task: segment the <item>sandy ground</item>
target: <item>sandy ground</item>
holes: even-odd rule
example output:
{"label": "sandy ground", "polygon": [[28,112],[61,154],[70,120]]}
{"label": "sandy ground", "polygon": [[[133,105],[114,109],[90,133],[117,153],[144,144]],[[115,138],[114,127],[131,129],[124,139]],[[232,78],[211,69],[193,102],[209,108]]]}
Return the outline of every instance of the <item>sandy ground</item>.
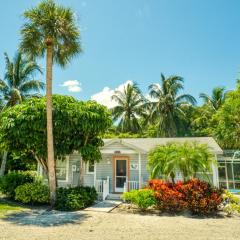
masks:
{"label": "sandy ground", "polygon": [[0,219],[0,239],[3,240],[28,240],[32,239],[43,240],[70,240],[74,239],[89,240],[116,240],[120,239],[133,240],[137,239],[142,240],[155,240],[159,239],[176,240],[193,240],[197,239],[208,240],[214,239],[215,240],[235,240],[240,239],[240,217],[235,217],[229,218],[225,217],[213,218],[195,218],[187,216],[163,216],[119,213],[118,211],[113,211],[112,213],[92,212],[83,211],[71,213],[55,212],[50,213],[35,211],[16,214],[4,219]]}

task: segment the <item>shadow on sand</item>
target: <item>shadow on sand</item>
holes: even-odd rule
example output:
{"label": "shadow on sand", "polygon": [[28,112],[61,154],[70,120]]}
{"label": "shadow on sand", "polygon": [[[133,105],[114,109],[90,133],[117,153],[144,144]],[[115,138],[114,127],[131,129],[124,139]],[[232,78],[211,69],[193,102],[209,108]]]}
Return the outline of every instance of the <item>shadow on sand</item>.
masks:
{"label": "shadow on sand", "polygon": [[88,218],[90,217],[87,213],[81,212],[66,212],[51,210],[53,211],[41,210],[30,210],[32,211],[21,212],[8,214],[6,218],[5,218],[1,220],[6,221],[19,225],[30,225],[43,227],[47,227],[58,226],[66,224],[80,224]]}

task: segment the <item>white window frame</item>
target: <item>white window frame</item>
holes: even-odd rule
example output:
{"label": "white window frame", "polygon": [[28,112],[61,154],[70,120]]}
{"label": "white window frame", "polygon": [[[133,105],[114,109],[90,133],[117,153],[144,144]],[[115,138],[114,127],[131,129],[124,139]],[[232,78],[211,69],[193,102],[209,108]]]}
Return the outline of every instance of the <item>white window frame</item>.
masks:
{"label": "white window frame", "polygon": [[62,180],[58,179],[57,179],[57,175],[56,177],[57,181],[60,182],[68,182],[69,174],[69,156],[66,156],[66,179],[64,180],[60,179]]}
{"label": "white window frame", "polygon": [[94,162],[94,171],[93,172],[89,172],[89,162],[86,162],[85,165],[86,170],[86,174],[91,174],[92,176],[95,172],[96,168],[96,164]]}

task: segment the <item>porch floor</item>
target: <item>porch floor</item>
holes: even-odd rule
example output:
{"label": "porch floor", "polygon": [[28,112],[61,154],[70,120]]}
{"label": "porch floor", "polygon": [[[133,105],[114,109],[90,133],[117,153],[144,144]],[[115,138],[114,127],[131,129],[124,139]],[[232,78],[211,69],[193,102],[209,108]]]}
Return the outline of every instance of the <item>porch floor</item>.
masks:
{"label": "porch floor", "polygon": [[86,211],[103,212],[110,212],[115,208],[122,203],[121,201],[109,200],[106,200],[99,202],[92,206],[85,209],[83,210]]}

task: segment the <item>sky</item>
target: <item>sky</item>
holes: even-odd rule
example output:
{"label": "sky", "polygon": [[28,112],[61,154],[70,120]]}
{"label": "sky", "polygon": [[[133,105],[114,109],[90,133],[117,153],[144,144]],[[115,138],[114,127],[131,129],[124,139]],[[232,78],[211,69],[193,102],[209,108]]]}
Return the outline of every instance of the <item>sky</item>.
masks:
{"label": "sky", "polygon": [[[112,106],[111,97],[115,89],[122,89],[126,83],[137,82],[143,93],[147,95],[147,89],[150,84],[159,82],[161,73],[167,76],[176,74],[182,76],[186,82],[184,92],[192,94],[200,102],[198,97],[200,92],[210,94],[213,87],[224,86],[228,89],[233,89],[239,76],[240,66],[240,0],[234,0],[118,0],[56,0],[56,2],[72,8],[76,14],[81,33],[81,44],[84,51],[64,69],[54,65],[53,76],[53,93],[71,95],[80,100],[94,99],[108,106]],[[0,78],[3,78],[5,65],[3,52],[7,52],[12,58],[18,48],[20,40],[20,29],[24,21],[22,15],[25,10],[38,4],[38,0],[0,0],[1,7],[0,22]],[[45,58],[38,62],[45,71]],[[45,82],[45,75],[35,77]]]}

